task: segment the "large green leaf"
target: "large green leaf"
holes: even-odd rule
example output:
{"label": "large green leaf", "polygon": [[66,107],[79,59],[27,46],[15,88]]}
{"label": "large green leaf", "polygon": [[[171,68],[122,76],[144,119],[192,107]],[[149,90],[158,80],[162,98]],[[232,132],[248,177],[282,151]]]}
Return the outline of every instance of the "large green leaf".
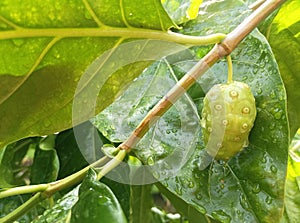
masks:
{"label": "large green leaf", "polygon": [[[120,1],[114,0],[81,1],[71,2],[67,0],[58,1],[48,0],[41,0],[35,1],[27,0],[22,2],[14,1],[1,1],[0,6],[0,55],[6,55],[0,58],[0,147],[8,143],[24,137],[38,135],[46,135],[72,127],[72,104],[78,82],[86,69],[94,60],[105,52],[126,42],[133,38],[147,38],[149,33],[154,31],[163,33],[171,27],[175,26],[158,0],[147,0],[143,1],[131,0]],[[108,66],[100,63],[107,60],[121,60],[132,57],[131,64],[124,64],[121,70],[109,69],[115,74],[107,76],[98,73],[98,79],[91,78],[85,81],[84,87],[80,92],[90,88],[100,79],[102,86],[98,105],[95,110],[99,112],[112,102],[125,86],[133,80],[150,62],[146,61],[137,62],[139,55],[147,44],[145,41],[143,46],[135,45],[123,56],[118,54],[112,59],[113,51],[107,54],[103,60],[93,65],[99,67]],[[157,46],[153,51],[153,55],[165,55],[158,53],[162,50]],[[80,117],[77,123],[88,119],[90,117]],[[85,104],[84,99],[80,104]],[[113,66],[111,62],[109,66]]]}
{"label": "large green leaf", "polygon": [[[199,118],[196,108],[189,97],[186,95],[180,99],[174,105],[148,132],[141,140],[136,147],[136,153],[138,157],[147,163],[153,171],[164,172],[164,176],[158,176],[164,178],[171,175],[183,166],[191,153],[197,139],[197,132],[200,128],[198,124]],[[125,93],[110,106],[94,118],[93,122],[103,135],[113,142],[120,142],[126,140],[127,138],[147,113],[166,93],[176,82],[176,78],[170,69],[168,61],[163,60],[148,68],[128,89]],[[153,178],[140,178],[138,184],[151,182]]]}
{"label": "large green leaf", "polygon": [[107,223],[123,223],[127,222],[125,216],[117,199],[109,187],[104,184],[97,181],[95,172],[92,170],[90,170],[87,175],[87,176],[81,185],[79,191],[79,199],[77,203],[72,207],[71,223],[83,222],[98,223],[96,222]]}
{"label": "large green leaf", "polygon": [[[0,201],[0,218],[2,217],[6,218],[4,217],[9,214],[23,204],[32,197],[30,196],[32,195],[24,194],[26,195],[21,195],[3,198]],[[28,223],[33,221],[36,217],[44,212],[46,208],[49,204],[49,202],[45,201],[43,203],[31,208],[28,212],[21,217],[17,218],[19,220],[14,222],[23,223]]]}
{"label": "large green leaf", "polygon": [[300,93],[299,89],[300,79],[300,59],[299,61],[300,53],[299,49],[300,47],[300,18],[298,15],[300,8],[300,2],[290,0],[284,4],[275,18],[272,25],[269,36],[269,41],[278,63],[283,80],[286,87],[288,98],[288,110],[290,127],[291,131],[292,136],[300,126]]}
{"label": "large green leaf", "polygon": [[55,148],[54,150],[55,144],[55,140],[56,136],[55,135],[51,135],[42,139],[35,151],[33,162],[33,164],[31,167],[31,175],[30,173],[31,184],[33,184],[48,183],[56,180],[58,175],[59,167],[59,162],[57,154]]}
{"label": "large green leaf", "polygon": [[[152,190],[152,184],[142,184],[140,185],[130,185],[130,205],[132,212],[131,210],[130,221],[132,223],[137,223],[141,222],[148,223],[154,222],[153,221],[151,213],[151,208],[153,205],[153,200],[151,192]],[[147,173],[141,174],[136,174],[134,168],[131,168],[131,173],[130,173],[132,178],[143,178],[148,177]],[[128,162],[129,162],[134,165],[141,165],[141,163],[138,159],[131,157],[130,158]],[[137,180],[132,180],[135,181]]]}
{"label": "large green leaf", "polygon": [[71,213],[71,209],[75,204],[78,200],[78,196],[79,186],[78,186],[66,194],[60,199],[56,202],[54,206],[48,209],[40,216],[31,223],[54,223],[52,222],[59,223],[65,223],[70,221]]}
{"label": "large green leaf", "polygon": [[162,3],[166,10],[169,14],[173,21],[174,21],[178,24],[181,24],[190,20],[195,19],[198,15],[198,13],[202,0],[161,0]]}
{"label": "large green leaf", "polygon": [[[289,133],[286,110],[286,95],[276,62],[267,41],[256,29],[240,45],[232,54],[234,75],[234,80],[246,82],[251,88],[256,100],[257,112],[257,118],[249,139],[249,146],[226,164],[215,161],[205,170],[200,170],[198,166],[204,146],[200,134],[194,129],[193,136],[199,139],[199,143],[187,164],[176,173],[176,177],[171,177],[161,182],[169,191],[182,199],[185,203],[181,208],[188,209],[189,204],[201,213],[221,222],[276,222],[281,218],[283,207],[284,188],[287,164],[287,155],[289,140]],[[109,138],[113,141],[123,141],[136,124],[145,114],[155,103],[157,96],[163,95],[161,85],[154,81],[160,72],[175,74],[179,76],[193,63],[190,58],[178,57],[183,60],[178,59],[173,65],[167,60],[160,61],[147,70],[123,95],[120,99],[105,110],[95,120],[96,126]],[[241,2],[233,1],[210,2],[205,8],[201,8],[201,16],[184,26],[182,32],[187,34],[200,35],[216,32],[228,32],[233,29],[246,14],[248,10]],[[144,163],[153,165],[168,156],[178,148],[173,144],[179,140],[184,143],[188,141],[192,142],[192,137],[188,138],[179,134],[175,138],[168,135],[180,131],[180,125],[173,125],[169,122],[156,128],[161,133],[159,142],[151,146],[151,143],[155,142],[155,137],[150,138],[145,136],[135,152]],[[207,91],[213,84],[226,82],[227,76],[227,66],[225,61],[220,61],[212,67],[208,73],[198,81],[198,86],[202,87],[199,92],[198,96]],[[197,59],[205,55],[208,49],[202,47],[191,49]],[[142,79],[148,72],[152,72],[152,81],[157,88],[151,88],[151,83]],[[170,119],[177,116],[169,110],[161,119]],[[198,104],[201,111],[201,99],[192,97]],[[165,78],[163,86],[171,82]],[[181,150],[187,150],[188,147],[180,145]],[[180,163],[175,155],[174,162]],[[157,136],[153,134],[149,130],[149,136]],[[141,147],[144,141],[148,146]],[[191,104],[186,101],[187,109]],[[165,174],[163,167],[160,174]],[[155,171],[154,176],[160,176]]]}
{"label": "large green leaf", "polygon": [[282,222],[287,223],[295,223],[300,221],[300,136],[299,132],[298,132],[291,142],[290,150],[289,151],[290,153],[288,165],[288,170],[285,190],[285,194],[284,203],[285,203],[284,216],[282,219]]}

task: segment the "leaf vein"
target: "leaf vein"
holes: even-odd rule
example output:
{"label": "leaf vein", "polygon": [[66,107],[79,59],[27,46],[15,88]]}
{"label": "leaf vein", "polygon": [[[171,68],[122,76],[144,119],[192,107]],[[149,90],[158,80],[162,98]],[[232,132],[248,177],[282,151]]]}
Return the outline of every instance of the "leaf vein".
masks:
{"label": "leaf vein", "polygon": [[91,6],[87,1],[88,0],[82,0],[84,4],[86,9],[87,9],[89,13],[92,17],[95,22],[96,22],[99,27],[104,27],[106,26],[98,17],[94,11]]}
{"label": "leaf vein", "polygon": [[8,95],[7,95],[1,100],[0,101],[0,105],[13,95],[27,80],[37,67],[45,56],[49,51],[61,38],[60,37],[56,37],[51,40],[41,53],[34,64],[30,69],[26,75],[24,75],[24,78],[10,91]]}

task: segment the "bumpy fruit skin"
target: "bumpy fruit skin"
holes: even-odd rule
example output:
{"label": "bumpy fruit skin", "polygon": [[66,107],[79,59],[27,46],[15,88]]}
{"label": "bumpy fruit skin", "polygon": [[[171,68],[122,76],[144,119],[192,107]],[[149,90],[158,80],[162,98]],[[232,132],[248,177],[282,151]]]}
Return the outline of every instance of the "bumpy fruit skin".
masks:
{"label": "bumpy fruit skin", "polygon": [[256,116],[256,112],[255,99],[248,85],[241,82],[234,81],[230,83],[214,85],[205,96],[202,113],[201,125],[203,130],[204,142],[206,146],[207,153],[212,157],[218,160],[227,160],[241,151],[244,147],[248,145],[248,137],[254,123]]}

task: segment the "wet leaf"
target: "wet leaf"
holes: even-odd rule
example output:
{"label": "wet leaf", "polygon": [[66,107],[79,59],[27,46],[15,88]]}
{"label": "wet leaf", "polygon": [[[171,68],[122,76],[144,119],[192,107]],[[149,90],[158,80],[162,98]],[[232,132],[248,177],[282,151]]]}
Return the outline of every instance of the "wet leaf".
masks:
{"label": "wet leaf", "polygon": [[[159,1],[146,0],[141,2],[136,0],[114,1],[103,0],[91,1],[87,0],[75,2],[46,0],[31,1],[27,0],[17,4],[13,1],[1,1],[0,6],[0,54],[5,56],[0,58],[0,123],[0,147],[19,139],[31,136],[52,134],[66,129],[72,126],[72,106],[75,94],[80,105],[85,104],[91,89],[97,90],[95,98],[99,94],[96,110],[96,114],[110,104],[124,88],[129,83],[146,67],[151,63],[151,59],[143,60],[138,58],[143,49],[147,45],[147,41],[141,45],[135,44],[126,53],[114,52],[115,48],[130,40],[132,36],[132,29],[145,32],[156,30],[166,31],[175,25],[168,16]],[[73,124],[82,122],[93,116],[87,106],[85,111],[74,110],[80,113],[77,118],[73,120]],[[104,67],[109,69],[108,73],[95,75],[88,73]],[[155,50],[151,44],[152,51],[150,55],[164,55],[158,45]],[[118,71],[118,67],[114,67],[114,61],[123,61],[128,61]],[[88,66],[101,55],[105,57],[97,60],[87,72],[85,72]],[[85,73],[90,78],[82,80]],[[107,55],[102,55],[113,48]],[[77,86],[80,80],[81,84],[77,90]]]}
{"label": "wet leaf", "polygon": [[91,170],[88,174],[86,178],[81,185],[79,191],[79,199],[72,209],[71,223],[76,222],[90,222],[92,223],[97,222],[106,223],[117,222],[122,223],[127,221],[119,203],[117,199],[109,187],[104,184],[97,181],[95,172]]}
{"label": "wet leaf", "polygon": [[299,33],[300,29],[300,19],[297,13],[300,9],[300,1],[293,1],[289,0],[281,8],[274,20],[271,27],[269,37],[269,41],[279,66],[280,72],[284,82],[286,89],[288,97],[288,111],[290,123],[291,135],[294,135],[300,126],[300,112],[299,108],[300,104],[300,93],[298,89],[300,82],[300,76],[299,72],[300,68],[300,63],[299,59],[300,55],[299,49],[300,45],[300,37]]}
{"label": "wet leaf", "polygon": [[[31,195],[25,194],[27,195],[21,195],[9,197],[4,198],[0,199],[0,218],[5,216],[23,204],[29,199],[30,199]],[[41,204],[39,204],[34,207],[31,208],[27,213],[22,216],[16,221],[15,222],[21,223],[25,223],[32,222],[35,218],[36,220],[37,215],[43,214],[48,204],[46,200]]]}
{"label": "wet leaf", "polygon": [[[186,95],[179,99],[167,113],[161,117],[157,123],[151,128],[134,149],[135,154],[147,165],[160,176],[156,177],[163,178],[172,175],[183,166],[192,152],[197,136],[195,133],[200,129],[199,124],[199,118],[195,106],[189,97]],[[169,67],[169,62],[165,60],[156,63],[150,67],[137,79],[133,83],[123,95],[110,106],[94,118],[92,121],[95,125],[102,133],[106,137],[113,142],[120,142],[126,140],[131,133],[148,112],[165,94],[176,83],[176,79]],[[150,182],[153,180],[149,178],[144,182]]]}
{"label": "wet leaf", "polygon": [[[130,185],[130,205],[132,212],[131,210],[130,221],[132,223],[138,223],[142,222],[145,223],[149,223],[153,222],[153,221],[151,213],[151,209],[153,205],[153,200],[151,192],[153,184],[141,184],[139,185]],[[149,176],[145,173],[143,174],[139,174],[139,173],[134,171],[134,168],[131,168],[131,173],[130,173],[132,178],[145,178]],[[141,165],[141,162],[135,158],[134,160],[133,158],[127,161],[133,165]]]}
{"label": "wet leaf", "polygon": [[[164,174],[162,170],[160,175],[153,169],[154,176],[161,180],[165,188],[170,192],[183,200],[182,209],[186,209],[191,206],[199,212],[221,222],[272,222],[276,219],[280,220],[283,210],[284,188],[287,164],[287,155],[289,140],[289,132],[287,118],[285,89],[279,73],[278,67],[271,50],[264,36],[255,30],[248,36],[232,54],[234,75],[234,80],[248,83],[256,99],[257,117],[249,139],[249,146],[227,163],[214,161],[206,170],[199,170],[198,164],[204,147],[201,132],[196,131],[197,127],[194,127],[193,137],[186,137],[181,133],[173,137],[168,137],[172,132],[167,131],[170,124],[164,125],[166,131],[149,139],[148,135],[153,136],[153,129],[151,129],[138,145],[135,152],[142,161],[150,166],[159,162],[159,155],[164,158],[170,156],[178,147],[183,151],[190,147],[180,145],[176,147],[175,142],[192,142],[195,136],[198,140],[197,146],[192,147],[194,151],[186,165],[178,169],[173,168],[176,172],[163,181],[160,177]],[[156,96],[162,97],[165,93],[156,79],[164,64],[168,65],[164,70],[164,74],[172,73],[179,77],[193,65],[195,61],[204,56],[210,48],[197,47],[190,50],[195,57],[189,58],[180,57],[171,65],[167,60],[160,61],[144,72],[117,101],[101,113],[94,121],[96,125],[110,140],[119,142],[125,140],[128,135],[158,100]],[[204,1],[198,18],[184,26],[182,32],[186,34],[197,35],[219,32],[229,32],[249,13],[249,9],[240,2],[231,0],[216,2]],[[197,83],[200,88],[192,98],[199,106],[198,110],[201,111],[202,103],[201,95],[206,92],[216,83],[224,83],[227,79],[227,62],[223,60],[213,66]],[[160,120],[176,117],[176,111],[169,110]],[[152,72],[152,82],[143,80],[148,72]],[[166,88],[168,83],[174,84],[165,77],[163,84]],[[186,109],[193,105],[186,101],[181,101],[183,107],[186,102]],[[180,164],[177,153],[173,158],[173,162]],[[181,125],[172,125],[175,132],[180,130]],[[154,129],[161,129],[159,121]],[[158,143],[153,143],[158,135],[160,140]],[[156,88],[151,88],[152,83]],[[185,117],[181,113],[179,117]],[[117,104],[122,104],[119,108]]]}
{"label": "wet leaf", "polygon": [[287,177],[285,191],[285,195],[284,202],[285,204],[284,215],[281,222],[288,223],[299,222],[300,220],[300,164],[300,155],[299,157],[300,151],[300,134],[299,130],[298,132],[292,140],[289,152],[290,153],[288,165]]}
{"label": "wet leaf", "polygon": [[[287,161],[287,154],[289,135],[287,120],[286,99],[284,87],[275,61],[269,46],[263,36],[255,29],[232,54],[234,70],[234,80],[245,82],[250,86],[255,97],[258,114],[249,141],[249,147],[225,164],[214,161],[209,168],[200,171],[198,167],[200,154],[204,146],[201,141],[197,149],[188,164],[173,178],[169,179],[164,183],[168,189],[179,196],[188,203],[198,208],[200,212],[222,222],[268,222],[281,217],[283,206],[284,185]],[[208,14],[199,17],[196,21],[191,22],[183,32],[193,33],[197,32],[201,34],[210,30],[228,32],[223,29],[230,30],[237,21],[228,21],[227,18],[238,17],[248,11],[237,2],[227,1],[212,4],[206,8]],[[206,93],[213,84],[224,83],[227,78],[227,69],[226,62],[221,61],[214,66],[198,83]],[[199,56],[203,49],[196,51]],[[225,21],[221,27],[220,20]],[[206,16],[215,15],[210,19]],[[200,22],[207,21],[209,25]],[[199,104],[201,108],[201,99]]]}
{"label": "wet leaf", "polygon": [[58,200],[52,208],[48,209],[37,219],[32,222],[33,223],[54,223],[52,222],[60,223],[64,223],[69,222],[71,215],[71,209],[78,200],[78,196],[79,186],[78,186]]}
{"label": "wet leaf", "polygon": [[56,180],[58,175],[59,167],[59,162],[57,154],[55,148],[54,150],[55,144],[55,140],[56,136],[55,135],[51,135],[44,138],[43,138],[39,144],[37,150],[36,148],[33,161],[33,165],[31,167],[31,176],[30,174],[31,184],[33,184],[48,183]]}
{"label": "wet leaf", "polygon": [[198,16],[199,8],[202,2],[202,0],[161,0],[162,3],[164,7],[169,14],[173,21],[177,24],[181,24],[190,20],[194,19]]}

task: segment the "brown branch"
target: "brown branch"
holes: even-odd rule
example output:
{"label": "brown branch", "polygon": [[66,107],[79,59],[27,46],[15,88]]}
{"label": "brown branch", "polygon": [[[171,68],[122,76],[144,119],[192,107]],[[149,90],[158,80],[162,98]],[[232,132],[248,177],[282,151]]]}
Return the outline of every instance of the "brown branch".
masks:
{"label": "brown branch", "polygon": [[147,132],[151,126],[155,123],[157,119],[165,113],[177,100],[181,96],[195,83],[197,79],[201,77],[204,73],[220,59],[230,54],[250,32],[252,32],[258,25],[261,22],[283,3],[287,0],[267,0],[250,15],[239,25],[230,33],[227,36],[220,44],[215,45],[215,47],[201,60],[172,88],[165,97],[160,100],[146,116],[137,127],[127,140],[122,143],[119,147],[120,149],[129,150],[135,146],[139,141]]}

